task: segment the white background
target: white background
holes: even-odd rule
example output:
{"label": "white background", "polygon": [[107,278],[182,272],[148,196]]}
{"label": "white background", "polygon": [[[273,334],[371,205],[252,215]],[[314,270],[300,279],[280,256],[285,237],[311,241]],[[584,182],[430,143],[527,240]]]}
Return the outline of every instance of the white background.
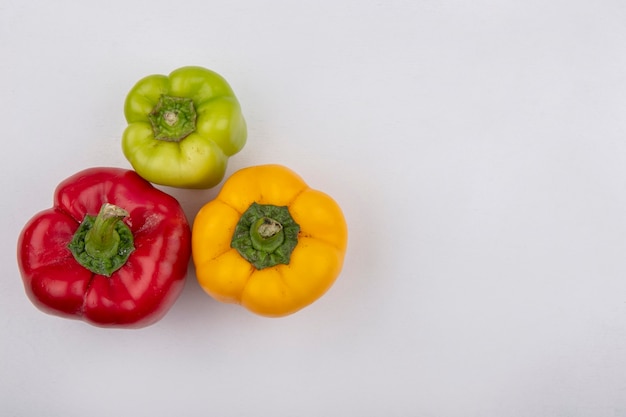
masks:
{"label": "white background", "polygon": [[[0,5],[0,127],[3,148],[0,165],[1,263],[4,271],[0,284],[0,414],[4,416],[389,416],[458,417],[626,416],[626,3],[621,0],[451,0],[159,1],[3,1]],[[313,187],[329,193],[343,208],[351,231],[344,271],[324,298],[293,316],[276,320],[257,317],[238,306],[218,304],[201,291],[191,265],[185,290],[167,317],[144,330],[111,330],[45,315],[31,305],[24,293],[15,258],[17,236],[29,217],[50,205],[56,183],[84,168],[101,165],[129,167],[120,150],[125,94],[140,77],[188,65],[202,65],[225,75],[240,99],[249,127],[248,145],[230,161],[228,173],[251,164],[281,163],[295,170]],[[166,189],[180,200],[191,222],[199,208],[216,195],[218,188],[206,191]]]}

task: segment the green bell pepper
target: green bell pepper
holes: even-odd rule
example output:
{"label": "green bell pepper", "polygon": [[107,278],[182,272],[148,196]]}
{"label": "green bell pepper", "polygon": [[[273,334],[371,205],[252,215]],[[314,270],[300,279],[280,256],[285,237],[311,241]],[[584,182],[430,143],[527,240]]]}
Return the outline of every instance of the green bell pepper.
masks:
{"label": "green bell pepper", "polygon": [[182,67],[167,75],[151,75],[142,79],[131,89],[126,98],[124,112],[128,125],[123,134],[122,147],[125,156],[139,175],[152,183],[183,188],[210,188],[218,184],[224,177],[229,157],[237,153],[244,147],[247,137],[247,128],[239,103],[227,81],[217,73],[201,67]]}

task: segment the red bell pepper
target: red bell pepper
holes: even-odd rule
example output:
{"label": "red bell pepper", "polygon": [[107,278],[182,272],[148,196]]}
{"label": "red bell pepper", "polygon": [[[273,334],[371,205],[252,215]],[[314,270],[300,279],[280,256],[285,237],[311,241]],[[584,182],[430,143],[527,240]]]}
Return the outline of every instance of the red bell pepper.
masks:
{"label": "red bell pepper", "polygon": [[61,182],[55,191],[53,207],[36,214],[25,226],[18,240],[18,263],[27,295],[38,308],[50,314],[79,319],[100,327],[143,327],[154,323],[166,313],[178,297],[183,287],[191,252],[190,247],[191,234],[189,224],[182,209],[176,199],[153,186],[133,171],[116,168],[91,168],[78,173]]}

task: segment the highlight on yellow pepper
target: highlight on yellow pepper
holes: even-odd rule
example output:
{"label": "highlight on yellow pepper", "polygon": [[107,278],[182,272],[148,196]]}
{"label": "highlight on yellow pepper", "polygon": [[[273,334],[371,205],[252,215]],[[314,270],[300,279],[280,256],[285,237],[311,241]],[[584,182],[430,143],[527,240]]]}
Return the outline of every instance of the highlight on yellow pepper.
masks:
{"label": "highlight on yellow pepper", "polygon": [[238,304],[261,316],[276,317],[289,315],[309,305],[321,297],[334,283],[342,268],[346,250],[348,234],[346,221],[338,204],[327,194],[309,187],[298,174],[281,165],[261,165],[241,169],[228,178],[216,198],[201,208],[194,221],[192,233],[192,253],[198,282],[209,295],[221,302]]}

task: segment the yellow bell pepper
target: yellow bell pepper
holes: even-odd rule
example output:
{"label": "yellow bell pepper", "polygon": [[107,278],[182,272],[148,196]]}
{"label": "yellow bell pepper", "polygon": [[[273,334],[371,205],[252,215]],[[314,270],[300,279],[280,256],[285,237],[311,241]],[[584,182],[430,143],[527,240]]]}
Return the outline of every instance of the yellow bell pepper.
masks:
{"label": "yellow bell pepper", "polygon": [[194,221],[192,233],[192,251],[198,282],[209,295],[221,302],[240,304],[256,314],[272,317],[289,315],[311,304],[329,289],[341,271],[347,246],[347,225],[341,209],[334,200],[325,193],[312,189],[294,171],[279,165],[261,165],[242,169],[233,174],[225,183],[216,198],[201,208]]}

